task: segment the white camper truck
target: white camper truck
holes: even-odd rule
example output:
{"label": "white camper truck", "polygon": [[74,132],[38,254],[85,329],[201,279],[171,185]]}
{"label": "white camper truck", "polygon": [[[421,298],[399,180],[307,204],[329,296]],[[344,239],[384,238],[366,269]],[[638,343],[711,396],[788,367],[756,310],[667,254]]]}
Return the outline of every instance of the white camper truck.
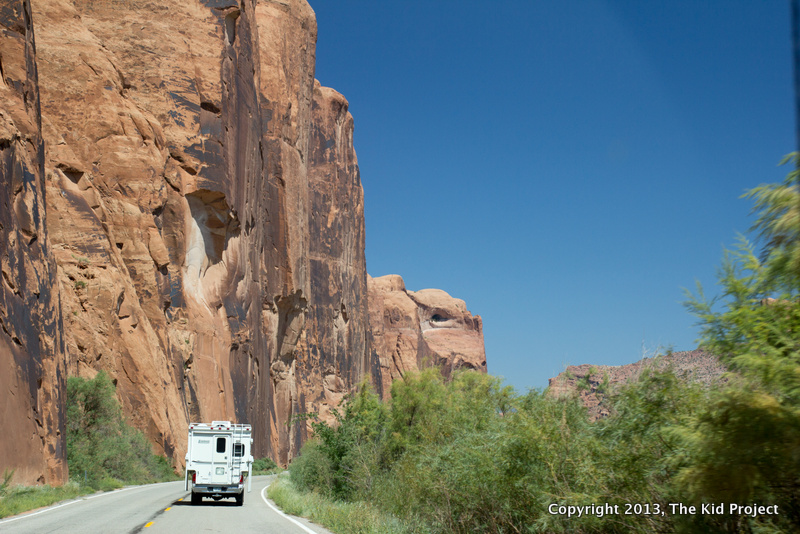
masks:
{"label": "white camper truck", "polygon": [[210,424],[200,423],[191,423],[189,427],[186,461],[185,490],[191,489],[191,504],[200,504],[204,496],[218,500],[224,497],[235,497],[237,505],[242,506],[244,499],[245,478],[250,492],[253,457],[251,453],[252,440],[251,435],[251,424],[233,424],[229,421],[214,421]]}

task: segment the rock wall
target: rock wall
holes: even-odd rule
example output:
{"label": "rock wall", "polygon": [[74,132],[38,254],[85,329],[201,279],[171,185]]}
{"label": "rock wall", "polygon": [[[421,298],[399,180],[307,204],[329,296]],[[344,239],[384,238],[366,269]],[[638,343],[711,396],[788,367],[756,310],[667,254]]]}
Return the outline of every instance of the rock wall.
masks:
{"label": "rock wall", "polygon": [[[0,244],[3,278],[0,305],[0,398],[3,421],[24,429],[21,439],[0,438],[0,453],[25,481],[64,482],[64,375],[91,377],[103,369],[113,378],[126,417],[151,438],[155,449],[182,465],[190,421],[228,420],[253,424],[256,456],[269,456],[285,466],[309,434],[306,424],[291,424],[294,415],[316,411],[324,417],[368,373],[382,389],[406,367],[380,367],[382,350],[372,351],[366,266],[363,194],[353,140],[353,120],[344,97],[314,80],[316,19],[306,0],[194,0],[157,4],[146,0],[1,0],[0,115],[1,187]],[[462,302],[431,290],[409,294],[419,308],[419,364],[429,356],[447,368],[465,364],[485,369],[479,319],[470,317]],[[457,323],[470,330],[469,357],[452,357],[461,339],[444,331]]]}
{"label": "rock wall", "polygon": [[310,410],[326,418],[329,410],[339,404],[345,394],[372,368],[377,368],[377,360],[371,362],[368,347],[368,324],[367,275],[364,252],[365,244],[364,205],[359,170],[353,144],[353,117],[348,111],[348,101],[335,90],[323,87],[317,81],[313,91],[311,132],[309,158],[309,278],[313,289],[308,309],[310,338],[316,340],[309,348],[308,357],[301,361],[306,397],[314,400],[309,404]]}
{"label": "rock wall", "polygon": [[374,376],[379,377],[378,384],[381,395],[385,398],[389,396],[392,380],[399,378],[407,371],[413,371],[429,365],[439,366],[447,377],[456,369],[462,368],[487,372],[481,317],[472,315],[467,309],[465,302],[437,289],[426,289],[415,292],[406,290],[403,279],[397,274],[374,278],[368,277],[369,301],[369,316],[372,341],[373,361],[377,360],[380,369]]}
{"label": "rock wall", "polygon": [[45,222],[44,146],[42,142],[39,92],[37,79],[36,50],[30,4],[28,0],[0,1],[0,270],[2,278],[0,282],[0,428],[4,428],[4,436],[0,441],[0,470],[14,469],[13,483],[22,484],[46,483],[59,484],[66,481],[65,416],[62,407],[65,393],[64,342],[56,272]]}
{"label": "rock wall", "polygon": [[115,380],[126,413],[169,456],[182,460],[188,421],[222,419],[253,423],[256,453],[286,463],[305,437],[305,425],[286,426],[294,414],[313,410],[344,393],[365,370],[366,312],[360,311],[366,290],[362,191],[352,142],[352,120],[343,97],[314,83],[316,20],[306,1],[209,0],[159,4],[143,0],[35,0],[33,15],[40,33],[39,60],[50,225],[65,310],[69,373],[86,377],[105,368]]}

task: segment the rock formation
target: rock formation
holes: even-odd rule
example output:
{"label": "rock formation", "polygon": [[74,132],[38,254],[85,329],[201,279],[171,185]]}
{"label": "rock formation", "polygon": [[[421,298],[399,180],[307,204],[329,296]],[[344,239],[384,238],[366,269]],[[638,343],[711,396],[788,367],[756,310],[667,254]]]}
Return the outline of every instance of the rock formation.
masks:
{"label": "rock formation", "polygon": [[14,484],[61,483],[66,480],[65,415],[62,408],[65,391],[64,340],[56,272],[45,222],[44,148],[42,143],[36,58],[36,44],[29,0],[17,0],[0,3],[0,273],[0,425],[4,430],[4,438],[0,440],[0,470],[14,469]]}
{"label": "rock formation", "polygon": [[[353,141],[353,120],[344,97],[314,80],[316,19],[306,0],[195,0],[157,4],[146,0],[0,0],[2,97],[0,249],[4,280],[0,303],[3,420],[26,425],[22,442],[0,439],[0,450],[14,467],[25,465],[27,480],[64,480],[63,397],[65,374],[89,377],[104,369],[113,379],[126,417],[180,468],[189,421],[228,420],[253,424],[255,457],[269,456],[285,466],[309,433],[305,424],[290,424],[296,413],[327,413],[367,373],[384,385],[406,367],[381,368],[378,351],[371,350],[364,234],[363,195]],[[485,369],[479,318],[471,318],[462,302],[428,289],[408,294],[418,308],[418,364],[428,357],[450,368],[463,364]],[[20,460],[35,438],[43,440],[44,454]],[[468,330],[469,342],[450,331],[450,326]]]}
{"label": "rock formation", "polygon": [[389,393],[392,380],[399,378],[404,372],[421,368],[427,365],[438,365],[448,377],[454,369],[463,368],[487,372],[481,316],[471,316],[463,300],[453,298],[444,291],[436,289],[425,289],[417,292],[407,291],[402,278],[396,274],[375,278],[368,277],[370,326],[372,337],[372,349],[380,367],[379,374],[379,392],[386,398]]}
{"label": "rock formation", "polygon": [[255,453],[286,463],[305,435],[304,425],[286,426],[294,414],[310,410],[345,391],[366,369],[364,296],[366,292],[362,193],[352,142],[352,122],[344,98],[314,83],[316,24],[312,9],[303,1],[212,0],[164,5],[145,1],[37,0],[33,15],[40,29],[39,57],[51,229],[66,311],[70,374],[87,375],[105,368],[115,379],[125,409],[167,455],[182,458],[187,421],[221,419],[248,421],[254,425]]}
{"label": "rock formation", "polygon": [[701,350],[674,352],[651,358],[646,358],[628,365],[619,366],[589,365],[569,366],[557,376],[549,380],[547,394],[558,397],[577,394],[593,420],[608,416],[610,412],[606,401],[609,395],[625,384],[635,380],[646,370],[663,370],[670,369],[686,380],[710,385],[719,379],[728,370],[713,354]]}

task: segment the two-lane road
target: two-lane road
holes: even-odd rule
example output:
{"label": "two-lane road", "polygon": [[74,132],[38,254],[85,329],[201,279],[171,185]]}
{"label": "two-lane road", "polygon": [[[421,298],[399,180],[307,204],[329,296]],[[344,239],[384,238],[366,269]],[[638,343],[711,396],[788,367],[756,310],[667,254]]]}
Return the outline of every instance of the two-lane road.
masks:
{"label": "two-lane road", "polygon": [[0,521],[0,532],[40,534],[45,533],[141,533],[145,534],[168,533],[242,533],[331,534],[329,531],[304,519],[282,515],[266,497],[266,488],[274,479],[275,475],[253,477],[252,492],[246,493],[243,507],[236,506],[233,498],[214,501],[206,498],[201,506],[192,506],[189,502],[189,493],[185,491],[183,481],[133,487],[89,496]]}

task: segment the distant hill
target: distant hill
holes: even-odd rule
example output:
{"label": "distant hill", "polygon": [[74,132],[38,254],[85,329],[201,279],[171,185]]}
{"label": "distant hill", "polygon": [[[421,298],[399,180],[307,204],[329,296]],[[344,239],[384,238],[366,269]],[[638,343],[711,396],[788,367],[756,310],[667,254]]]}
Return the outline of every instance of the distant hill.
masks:
{"label": "distant hill", "polygon": [[688,380],[710,385],[719,379],[728,370],[713,354],[700,350],[675,352],[650,358],[645,358],[635,363],[619,366],[590,365],[568,366],[564,372],[549,380],[547,394],[554,396],[572,395],[577,393],[593,420],[609,416],[608,395],[623,385],[639,377],[642,372],[647,369],[663,370],[671,367],[678,375]]}

